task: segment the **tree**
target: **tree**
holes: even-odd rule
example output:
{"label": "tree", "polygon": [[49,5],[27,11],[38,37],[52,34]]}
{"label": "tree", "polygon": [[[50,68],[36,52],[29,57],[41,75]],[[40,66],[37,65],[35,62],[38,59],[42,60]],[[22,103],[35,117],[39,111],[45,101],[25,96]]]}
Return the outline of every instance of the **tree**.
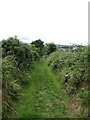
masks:
{"label": "tree", "polygon": [[39,40],[34,41],[30,44],[35,45],[35,47],[39,49],[38,53],[39,53],[41,57],[43,54],[44,42],[39,39]]}
{"label": "tree", "polygon": [[50,44],[46,44],[47,51],[47,55],[51,54],[52,52],[56,51],[57,47],[54,43],[48,43]]}

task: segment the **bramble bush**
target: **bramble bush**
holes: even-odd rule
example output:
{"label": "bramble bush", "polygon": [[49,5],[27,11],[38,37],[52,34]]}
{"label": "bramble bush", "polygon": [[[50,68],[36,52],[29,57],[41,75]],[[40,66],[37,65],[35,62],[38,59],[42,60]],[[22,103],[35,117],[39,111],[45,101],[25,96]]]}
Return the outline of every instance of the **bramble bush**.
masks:
{"label": "bramble bush", "polygon": [[8,56],[4,58],[3,57],[2,66],[2,89],[3,97],[2,101],[3,105],[2,107],[3,111],[3,117],[8,117],[8,112],[12,112],[10,111],[14,110],[14,103],[13,105],[14,100],[16,100],[20,98],[22,89],[21,88],[20,83],[19,85],[20,77],[19,75],[20,71],[16,66],[17,62],[13,60],[13,56]]}
{"label": "bramble bush", "polygon": [[[78,46],[77,49],[73,50],[67,50],[65,51],[59,50],[55,52],[50,54],[50,55],[47,59],[47,64],[55,71],[60,75],[60,82],[62,82],[64,87],[65,90],[66,88],[66,92],[70,95],[71,93],[71,95],[79,92],[79,94],[78,94],[81,99],[82,103],[86,103],[83,105],[87,106],[88,99],[84,96],[87,96],[88,90],[88,85],[87,87],[88,79],[88,47],[86,46],[82,47],[84,46]],[[82,92],[79,90],[83,88],[84,88],[85,88],[85,92],[84,90],[83,95]]]}
{"label": "bramble bush", "polygon": [[30,77],[30,72],[35,63],[39,60],[40,56],[38,50],[40,48],[36,48],[36,46],[32,47],[32,45],[23,43],[24,42],[19,41],[15,35],[14,39],[13,37],[11,37],[6,40],[2,40],[2,88],[3,98],[2,102],[3,118],[9,118],[9,114],[13,111],[13,112],[17,112],[15,110],[15,105],[14,103],[20,99],[22,95],[23,90],[22,87],[29,84],[31,76]]}

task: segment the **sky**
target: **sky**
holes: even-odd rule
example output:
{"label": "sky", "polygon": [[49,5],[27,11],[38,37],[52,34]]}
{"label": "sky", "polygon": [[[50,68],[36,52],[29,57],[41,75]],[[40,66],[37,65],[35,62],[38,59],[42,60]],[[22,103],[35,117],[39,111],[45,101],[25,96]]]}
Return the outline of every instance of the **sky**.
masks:
{"label": "sky", "polygon": [[12,37],[16,35],[22,41],[26,43],[31,43],[32,41],[40,39],[46,43],[53,42],[56,44],[62,44],[66,45],[73,44],[82,44],[84,45],[88,43],[88,0],[0,0],[0,40],[5,39],[9,38],[7,37]]}

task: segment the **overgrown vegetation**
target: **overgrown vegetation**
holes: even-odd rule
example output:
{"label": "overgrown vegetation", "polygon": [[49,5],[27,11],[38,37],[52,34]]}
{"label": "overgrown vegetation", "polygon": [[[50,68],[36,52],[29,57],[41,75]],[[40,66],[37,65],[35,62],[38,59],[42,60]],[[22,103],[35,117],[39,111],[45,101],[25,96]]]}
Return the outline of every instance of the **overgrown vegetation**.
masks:
{"label": "overgrown vegetation", "polygon": [[63,83],[63,86],[66,91],[67,94],[72,95],[78,95],[78,98],[79,100],[86,109],[88,109],[88,47],[78,46],[77,49],[73,50],[63,51],[59,50],[53,53],[48,57],[47,62],[50,67],[51,65],[51,67],[54,71],[58,73],[60,82]]}
{"label": "overgrown vegetation", "polygon": [[[3,56],[2,63],[2,77],[3,85],[2,83],[3,93],[3,117],[7,118],[9,117],[9,113],[12,111],[16,112],[15,110],[15,106],[14,102],[21,98],[22,92],[22,87],[23,85],[27,85],[30,81],[30,72],[34,64],[39,60],[40,56],[40,52],[38,52],[39,47],[37,48],[34,46],[28,45],[30,44],[25,44],[18,40],[17,37],[11,38],[13,37],[11,37],[6,40],[3,40],[2,43],[2,58]],[[42,43],[43,45],[43,42]]]}
{"label": "overgrown vegetation", "polygon": [[47,118],[55,118],[60,117],[64,118],[68,116],[68,114],[70,114],[67,107],[67,104],[69,104],[69,100],[67,95],[63,92],[59,92],[61,91],[60,88],[59,81],[56,81],[56,77],[50,69],[46,64],[45,58],[41,58],[39,62],[36,65],[34,69],[31,74],[31,79],[30,84],[28,88],[24,89],[24,95],[21,101],[21,104],[19,108],[17,103],[17,111],[18,115],[16,114],[12,115],[13,119],[15,115],[16,118],[24,118],[28,119],[35,118],[37,119],[42,118],[40,119]]}
{"label": "overgrown vegetation", "polygon": [[[69,114],[69,113],[67,105],[69,105],[65,101],[69,102],[68,101],[69,97],[66,95],[73,96],[77,96],[77,97],[79,101],[85,109],[86,110],[85,115],[85,117],[88,113],[87,114],[88,102],[88,69],[89,57],[88,59],[89,54],[87,46],[79,46],[74,50],[72,50],[74,49],[62,51],[64,50],[57,50],[57,46],[53,43],[45,44],[44,46],[44,42],[39,39],[39,40],[34,41],[30,44],[26,44],[22,42],[15,36],[16,37],[11,37],[6,40],[2,40],[1,45],[2,42],[2,77],[3,107],[3,118],[8,118],[10,117],[12,113],[17,116],[20,111],[20,117],[28,117],[36,115],[37,118],[39,116],[44,117],[50,117],[50,115],[53,117],[63,117],[65,114],[66,118]],[[19,104],[20,101],[22,105],[21,105],[20,109],[16,110],[17,107],[16,102]],[[34,69],[34,72],[32,72],[34,66],[39,67]],[[28,108],[32,112],[28,113]],[[24,103],[20,100],[25,100],[25,103],[23,104]],[[41,100],[40,106],[37,105]],[[43,111],[38,112],[38,109]],[[26,101],[25,98],[25,94],[27,99]],[[44,93],[46,95],[46,99],[44,95]],[[54,76],[54,72],[56,73]],[[26,88],[27,86],[27,89],[23,89]],[[36,105],[39,107],[34,106]],[[52,71],[50,69],[51,67]],[[49,103],[46,102],[49,101]],[[43,57],[42,59],[40,58]],[[63,89],[64,91],[61,90]],[[50,96],[51,98],[48,97]],[[27,98],[30,97],[32,98]]]}
{"label": "overgrown vegetation", "polygon": [[56,51],[57,50],[57,46],[53,43],[47,43],[49,44],[45,44],[44,51],[45,56],[46,55],[50,55],[51,53]]}

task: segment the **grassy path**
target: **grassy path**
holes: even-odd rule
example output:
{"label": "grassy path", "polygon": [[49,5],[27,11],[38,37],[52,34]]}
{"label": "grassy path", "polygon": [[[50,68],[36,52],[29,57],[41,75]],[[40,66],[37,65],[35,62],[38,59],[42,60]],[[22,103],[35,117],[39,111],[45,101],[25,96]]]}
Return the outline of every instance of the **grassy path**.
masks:
{"label": "grassy path", "polygon": [[29,87],[25,88],[24,93],[24,98],[22,100],[21,104],[19,104],[18,109],[18,117],[23,118],[31,118],[36,117],[49,118],[53,118],[57,117],[57,118],[69,117],[69,114],[67,106],[68,104],[69,99],[65,94],[60,87],[60,84],[58,80],[56,80],[56,77],[52,72],[48,66],[46,66],[45,61],[44,59],[41,59],[36,65],[33,71],[32,72],[31,76],[30,83]]}

